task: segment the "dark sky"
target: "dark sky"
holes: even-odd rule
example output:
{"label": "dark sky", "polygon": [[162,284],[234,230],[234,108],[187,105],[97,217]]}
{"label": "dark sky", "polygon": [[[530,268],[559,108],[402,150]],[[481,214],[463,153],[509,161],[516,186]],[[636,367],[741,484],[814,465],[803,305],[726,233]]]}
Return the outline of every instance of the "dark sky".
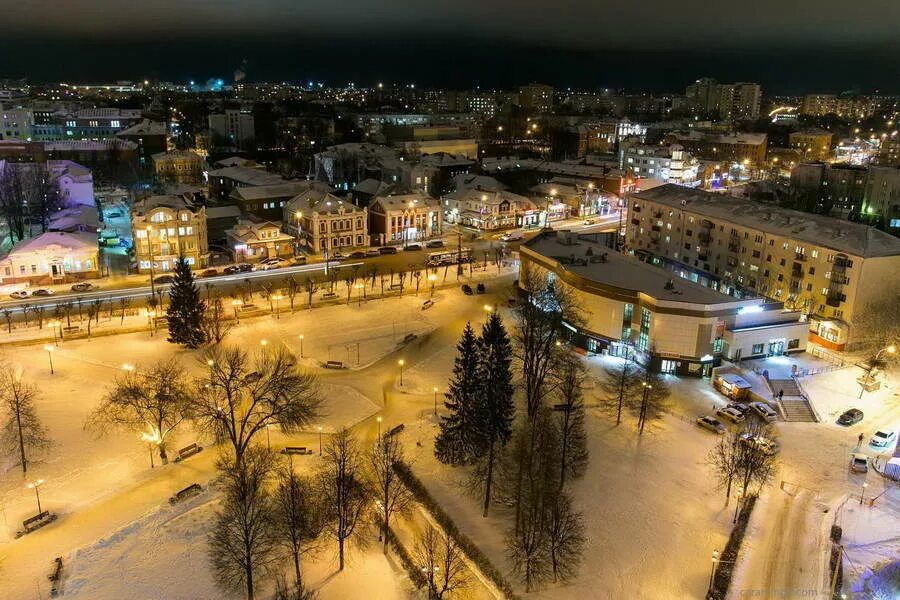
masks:
{"label": "dark sky", "polygon": [[26,0],[5,6],[0,51],[0,76],[27,76],[33,80],[91,81],[153,77],[175,80],[229,77],[243,58],[247,58],[249,80],[323,80],[336,84],[353,80],[364,86],[380,80],[410,82],[425,85],[505,87],[534,80],[581,88],[608,86],[677,91],[695,77],[710,75],[723,80],[759,80],[769,92],[792,93],[852,89],[900,92],[900,0],[561,0],[40,0]]}

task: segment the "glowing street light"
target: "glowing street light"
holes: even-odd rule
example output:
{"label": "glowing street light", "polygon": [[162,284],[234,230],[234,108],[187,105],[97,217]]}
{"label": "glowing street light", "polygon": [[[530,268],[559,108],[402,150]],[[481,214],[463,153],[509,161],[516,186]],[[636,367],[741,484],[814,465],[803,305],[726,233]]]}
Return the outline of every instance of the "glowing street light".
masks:
{"label": "glowing street light", "polygon": [[863,482],[861,487],[861,491],[859,504],[862,505],[864,500],[865,492],[866,488],[868,487],[868,483],[867,482]]}
{"label": "glowing street light", "polygon": [[124,371],[128,372],[132,372],[135,370],[135,366],[132,364],[127,363],[123,363],[120,368]]}
{"label": "glowing street light", "polygon": [[39,492],[39,487],[44,484],[44,479],[39,479],[28,483],[27,486],[29,489],[33,489],[35,492],[37,504],[38,512],[39,516],[43,512],[41,506]]}
{"label": "glowing street light", "polygon": [[300,345],[300,357],[303,358],[304,354],[303,348],[304,334],[299,334],[298,339],[299,337]]}
{"label": "glowing street light", "polygon": [[47,351],[48,355],[50,370],[51,375],[54,374],[54,370],[52,358],[52,355],[55,350],[55,346],[47,344],[43,348]]}
{"label": "glowing street light", "polygon": [[235,318],[239,323],[239,308],[243,305],[243,301],[239,299],[234,299],[230,302],[233,308]]}
{"label": "glowing street light", "polygon": [[438,387],[434,385],[433,389],[434,399],[434,415],[437,416],[437,401]]}
{"label": "glowing street light", "polygon": [[321,457],[322,453],[322,435],[323,429],[321,425],[317,427],[319,439],[319,454]]}
{"label": "glowing street light", "polygon": [[378,430],[378,435],[379,445],[381,442],[381,426],[382,418],[383,417],[379,416],[376,418]]}
{"label": "glowing street light", "polygon": [[[57,320],[51,320],[46,324],[53,330],[54,338],[54,342],[58,347],[59,343],[62,338],[62,333],[61,322]],[[59,329],[59,338],[57,338],[57,329]]]}
{"label": "glowing street light", "polygon": [[268,340],[266,339],[261,339],[260,342],[260,346],[264,348],[268,345]]}
{"label": "glowing street light", "polygon": [[398,360],[399,370],[400,385],[402,388],[403,384],[403,366],[405,365],[405,361],[404,359],[400,359]]}
{"label": "glowing street light", "polygon": [[283,295],[277,293],[271,296],[271,297],[275,304],[274,304],[276,319],[280,319],[279,308],[279,301],[283,299]]}
{"label": "glowing street light", "polygon": [[717,564],[719,559],[719,553],[716,549],[712,553],[712,566],[709,581],[708,592],[712,592],[714,577],[715,573]]}
{"label": "glowing street light", "polygon": [[438,276],[434,273],[430,273],[428,277],[428,280],[431,284],[431,288],[430,297],[433,298],[436,280]]}

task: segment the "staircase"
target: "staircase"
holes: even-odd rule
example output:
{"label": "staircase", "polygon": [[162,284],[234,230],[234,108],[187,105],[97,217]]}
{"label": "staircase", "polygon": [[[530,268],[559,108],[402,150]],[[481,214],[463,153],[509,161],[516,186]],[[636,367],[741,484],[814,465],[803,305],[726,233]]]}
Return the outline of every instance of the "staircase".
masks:
{"label": "staircase", "polygon": [[786,421],[793,422],[817,422],[818,420],[807,399],[803,394],[796,382],[792,379],[771,379],[770,384],[776,395],[779,390],[783,390],[784,394],[780,402],[784,416]]}

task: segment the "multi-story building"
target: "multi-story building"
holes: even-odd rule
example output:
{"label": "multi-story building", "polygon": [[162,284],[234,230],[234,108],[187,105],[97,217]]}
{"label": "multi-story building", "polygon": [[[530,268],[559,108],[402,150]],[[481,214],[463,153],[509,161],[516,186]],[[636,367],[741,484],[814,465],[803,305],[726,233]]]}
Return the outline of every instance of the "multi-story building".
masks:
{"label": "multi-story building", "polygon": [[311,252],[327,254],[354,248],[367,246],[369,242],[367,208],[361,208],[330,193],[316,188],[311,188],[292,199],[283,208],[283,228],[285,232],[295,237],[300,245],[308,247]]}
{"label": "multi-story building", "polygon": [[624,145],[620,153],[620,168],[632,170],[635,177],[642,178],[658,179],[664,182],[694,187],[699,186],[701,182],[699,175],[699,161],[677,144],[662,146],[636,144],[634,145]]}
{"label": "multi-story building", "polygon": [[675,132],[666,136],[665,143],[678,143],[687,151],[699,159],[726,162],[739,163],[754,166],[759,166],[764,164],[766,156],[767,142],[767,135],[763,133],[749,133],[729,134],[709,133],[693,130],[686,132]]}
{"label": "multi-story building", "polygon": [[255,168],[243,166],[230,166],[213,170],[208,173],[208,185],[210,199],[219,202],[225,201],[231,194],[233,190],[240,188],[275,185],[285,183],[284,179],[279,175],[270,173],[261,167]]}
{"label": "multi-story building", "polygon": [[577,236],[568,231],[544,232],[519,246],[521,263],[519,283],[523,289],[532,282],[551,279],[572,293],[584,316],[580,323],[565,323],[561,330],[572,344],[589,352],[632,358],[661,372],[707,377],[723,357],[733,360],[758,356],[780,355],[805,350],[808,324],[802,321],[800,311],[784,311],[783,303],[757,298],[736,298],[693,282],[675,277],[668,271],[615,251],[592,236]]}
{"label": "multi-story building", "polygon": [[67,233],[58,231],[44,233],[17,243],[4,258],[0,259],[0,267],[3,275],[0,279],[3,284],[12,283],[57,284],[98,277],[100,272],[98,243],[96,233],[80,232]]}
{"label": "multi-story building", "polygon": [[8,139],[30,140],[32,136],[32,127],[34,123],[33,113],[30,109],[15,107],[5,106],[0,102],[0,140]]}
{"label": "multi-story building", "polygon": [[216,146],[227,146],[239,148],[249,147],[255,138],[255,119],[251,112],[235,109],[227,109],[222,113],[209,115],[208,121],[211,138],[211,145]]}
{"label": "multi-story building", "polygon": [[101,140],[111,138],[121,131],[143,120],[141,109],[92,108],[71,111],[50,109],[45,111],[35,110],[35,122],[32,128],[32,136],[33,140],[48,141]]}
{"label": "multi-story building", "polygon": [[759,84],[743,82],[728,84],[721,84],[719,92],[719,115],[722,119],[731,121],[742,120],[753,120],[758,118],[761,98],[761,88]]}
{"label": "multi-story building", "polygon": [[64,206],[68,207],[81,205],[96,208],[94,196],[93,176],[91,170],[72,161],[66,160],[48,160],[46,164],[50,179],[55,182],[58,190],[60,203]]}
{"label": "multi-story building", "polygon": [[487,231],[492,231],[516,227],[534,227],[539,225],[540,213],[535,205],[528,198],[503,190],[488,191],[473,188],[460,190],[446,194],[441,199],[445,222],[456,223]]}
{"label": "multi-story building", "polygon": [[174,270],[179,258],[183,256],[192,269],[207,267],[209,256],[205,207],[201,205],[195,205],[183,196],[174,195],[150,196],[134,204],[131,215],[133,246],[138,273],[162,273]]}
{"label": "multi-story building", "polygon": [[423,193],[374,197],[368,208],[369,222],[369,232],[372,242],[377,245],[406,245],[410,243],[419,242],[440,236],[442,231],[442,213],[440,201]]}
{"label": "multi-story building", "polygon": [[824,94],[811,94],[804,97],[800,110],[800,115],[811,116],[822,116],[833,114],[848,119],[864,119],[873,115],[879,106],[876,99],[864,96]]}
{"label": "multi-story building", "polygon": [[152,155],[167,151],[167,128],[164,122],[145,119],[120,131],[115,134],[117,138],[135,143],[138,148],[138,159],[141,167],[152,168]]}
{"label": "multi-story building", "polygon": [[885,166],[900,166],[900,137],[894,136],[882,140],[876,161],[878,165]]}
{"label": "multi-story building", "polygon": [[276,221],[282,218],[284,206],[293,198],[299,194],[312,188],[317,188],[324,192],[331,191],[330,186],[321,182],[305,181],[285,181],[269,185],[247,186],[234,188],[229,195],[229,201],[236,203],[243,213],[253,215],[261,219]]}
{"label": "multi-story building", "polygon": [[876,222],[885,229],[895,234],[900,234],[900,166],[870,166],[867,173],[865,194],[862,207],[862,216],[864,221]]}
{"label": "multi-story building", "polygon": [[718,112],[720,96],[720,87],[716,79],[710,78],[701,78],[686,87],[685,94],[688,104],[695,113],[703,115],[710,115]]}
{"label": "multi-story building", "polygon": [[294,256],[295,238],[281,230],[281,222],[264,221],[253,218],[243,218],[225,232],[228,248],[236,262],[256,262],[267,259],[276,258],[289,258]]}
{"label": "multi-story building", "polygon": [[738,297],[764,296],[809,314],[811,341],[840,351],[854,342],[853,322],[856,317],[880,299],[900,294],[900,282],[895,275],[900,271],[900,239],[866,225],[673,185],[666,185],[633,194],[629,199],[629,219],[626,236],[627,249],[644,260],[666,267],[681,277]]}
{"label": "multi-story building", "polygon": [[199,155],[187,150],[173,150],[173,151],[154,154],[152,156],[155,174],[158,181],[190,185],[200,185],[203,180],[203,160]]}
{"label": "multi-story building", "polygon": [[830,164],[819,161],[799,163],[791,172],[791,192],[797,206],[809,211],[844,217],[853,214],[858,214],[865,196],[867,168],[864,166],[841,163]]}
{"label": "multi-story building", "polygon": [[799,152],[803,160],[808,161],[823,161],[830,158],[833,135],[831,132],[823,130],[809,130],[805,131],[798,131],[789,133],[789,147]]}
{"label": "multi-story building", "polygon": [[549,85],[537,83],[530,83],[519,88],[519,103],[523,108],[536,114],[543,114],[550,113],[553,107],[554,93],[554,88]]}

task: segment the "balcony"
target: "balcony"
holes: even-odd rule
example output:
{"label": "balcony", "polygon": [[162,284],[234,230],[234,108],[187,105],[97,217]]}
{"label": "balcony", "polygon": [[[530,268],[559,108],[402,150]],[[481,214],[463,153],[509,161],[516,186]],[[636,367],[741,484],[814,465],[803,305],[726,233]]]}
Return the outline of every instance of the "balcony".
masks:
{"label": "balcony", "polygon": [[710,221],[705,219],[701,221],[700,226],[703,228],[708,229],[712,229],[716,226]]}
{"label": "balcony", "polygon": [[661,219],[663,217],[663,213],[661,210],[657,210],[652,213],[653,218],[657,219]]}
{"label": "balcony", "polygon": [[738,242],[733,241],[728,244],[728,251],[734,253],[739,253],[740,251],[741,246],[739,242]]}
{"label": "balcony", "polygon": [[708,246],[710,245],[712,240],[711,236],[708,232],[700,231],[698,234],[698,240],[701,245]]}
{"label": "balcony", "polygon": [[833,307],[839,307],[842,302],[846,300],[845,294],[838,292],[830,291],[826,298],[826,305]]}
{"label": "balcony", "polygon": [[632,218],[630,222],[634,225],[640,225],[640,219],[636,218]]}
{"label": "balcony", "polygon": [[835,286],[839,286],[849,284],[850,280],[848,276],[832,273],[830,279],[831,283]]}
{"label": "balcony", "polygon": [[795,261],[800,261],[802,262],[807,260],[806,255],[804,254],[799,253],[795,253]]}
{"label": "balcony", "polygon": [[662,228],[660,225],[652,225],[651,228],[651,230],[658,233],[659,232],[661,232]]}

